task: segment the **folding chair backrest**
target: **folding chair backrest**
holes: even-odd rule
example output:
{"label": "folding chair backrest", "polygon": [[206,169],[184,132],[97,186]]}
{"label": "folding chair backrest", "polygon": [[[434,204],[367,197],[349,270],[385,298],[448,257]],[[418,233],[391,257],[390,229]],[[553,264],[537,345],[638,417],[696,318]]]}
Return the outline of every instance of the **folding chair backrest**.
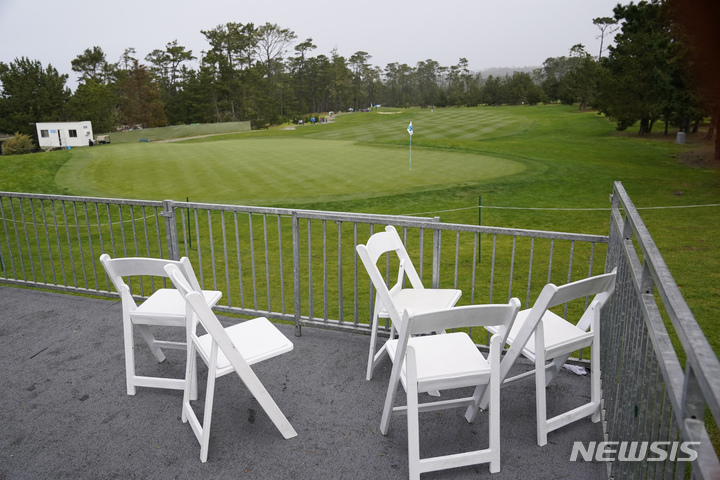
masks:
{"label": "folding chair backrest", "polygon": [[108,254],[101,254],[100,260],[118,292],[122,295],[124,291],[130,293],[129,288],[122,277],[140,276],[169,277],[164,268],[167,265],[172,264],[177,266],[190,284],[193,290],[200,291],[200,286],[196,277],[189,259],[185,257],[178,261],[162,259],[135,257],[131,257],[111,259]]}
{"label": "folding chair backrest", "polygon": [[609,273],[592,277],[574,282],[558,287],[547,307],[551,308],[579,298],[595,295],[595,296],[586,309],[577,324],[581,330],[586,331],[590,328],[594,312],[598,312],[610,297],[614,290],[616,275],[616,269]]}
{"label": "folding chair backrest", "polygon": [[187,301],[190,306],[195,313],[197,318],[202,325],[231,363],[241,377],[250,369],[247,363],[240,353],[238,352],[224,328],[210,307],[201,293],[197,291],[193,291],[181,272],[176,265],[171,264],[164,267],[173,284]]}
{"label": "folding chair backrest", "polygon": [[109,275],[114,282],[117,277],[142,276],[146,276],[169,277],[163,267],[169,264],[174,264],[178,266],[193,288],[200,291],[200,286],[198,282],[188,258],[184,257],[178,261],[165,259],[134,257],[119,258],[111,259],[106,253],[100,256],[100,260],[105,267]]}
{"label": "folding chair backrest", "polygon": [[424,333],[461,328],[498,326],[498,332],[503,342],[507,337],[513,321],[520,307],[520,300],[513,297],[508,304],[494,304],[463,306],[415,315],[407,309],[403,315],[403,326],[406,318],[412,317],[412,322],[406,327],[408,335],[417,335]]}
{"label": "folding chair backrest", "polygon": [[516,336],[511,347],[503,358],[501,372],[503,379],[535,331],[539,322],[548,309],[576,299],[595,295],[578,322],[577,327],[584,331],[589,330],[594,315],[598,314],[599,310],[609,298],[614,289],[616,274],[616,269],[609,273],[596,276],[563,285],[559,287],[553,284],[546,284],[529,313],[521,331]]}
{"label": "folding chair backrest", "polygon": [[419,277],[400,237],[396,230],[393,226],[387,225],[384,232],[379,232],[371,236],[367,243],[364,246],[369,260],[372,265],[376,265],[380,256],[386,253],[393,251],[396,253],[413,288],[423,288],[422,282]]}
{"label": "folding chair backrest", "polygon": [[[401,312],[396,311],[390,296],[390,290],[401,287],[403,278],[406,274],[413,288],[424,288],[400,237],[393,226],[386,226],[386,231],[373,234],[365,245],[360,244],[355,247],[368,273],[380,299],[393,321],[397,322],[401,321]],[[381,273],[377,266],[378,259],[385,253],[395,252],[399,260],[399,269],[397,283],[389,290]]]}
{"label": "folding chair backrest", "polygon": [[549,308],[583,297],[593,295],[604,294],[601,299],[603,304],[609,297],[614,288],[615,278],[615,270],[613,272],[588,278],[570,283],[557,287],[552,298],[547,307]]}

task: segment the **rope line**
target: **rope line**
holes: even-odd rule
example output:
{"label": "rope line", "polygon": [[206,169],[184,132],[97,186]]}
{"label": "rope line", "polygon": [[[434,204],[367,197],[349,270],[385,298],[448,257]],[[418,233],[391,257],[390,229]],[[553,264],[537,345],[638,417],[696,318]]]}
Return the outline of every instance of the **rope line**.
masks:
{"label": "rope line", "polygon": [[[123,224],[129,223],[136,222],[159,216],[159,215],[150,214],[145,216],[136,217],[135,219],[130,219],[119,221],[114,221],[109,224],[106,224],[101,222],[99,226],[107,226]],[[0,221],[13,223],[20,224],[29,225],[40,224],[36,222],[17,220],[18,219],[13,220],[12,218],[0,217]],[[66,224],[58,223],[57,226],[59,228],[73,228],[71,227],[80,228],[86,228],[89,226],[86,224]],[[90,227],[97,227],[97,224],[91,224]],[[54,227],[54,224],[48,224],[48,227]]]}
{"label": "rope line", "polygon": [[[421,215],[425,215],[437,213],[443,213],[467,210],[471,210],[480,208],[487,209],[527,210],[550,211],[610,211],[612,208],[565,208],[543,207],[521,207],[499,206],[486,206],[477,206],[427,212],[404,214],[399,214],[406,216]],[[650,207],[636,207],[637,210],[672,209],[689,208],[712,207],[720,206],[720,204],[705,204],[701,205],[662,206]]]}
{"label": "rope line", "polygon": [[[484,206],[461,207],[463,208],[405,214],[395,214],[401,216],[414,216],[461,211],[466,210],[472,210],[480,208],[487,209],[521,210],[542,211],[610,211],[612,208],[567,208],[545,207],[522,207],[500,206]],[[679,209],[686,208],[718,207],[720,204],[703,204],[701,205],[660,206],[650,207],[636,207],[637,210]],[[133,219],[128,219],[121,221],[114,221],[109,225],[116,225],[122,223],[127,223],[140,221],[155,217],[158,215],[151,214]],[[15,223],[23,223],[22,221],[9,218],[0,217],[0,221]],[[87,227],[87,225],[77,224],[79,225],[70,225],[58,224],[58,228],[65,227]],[[31,225],[34,223],[25,221],[24,224]],[[100,224],[105,227],[108,224]],[[90,225],[94,227],[98,225]]]}

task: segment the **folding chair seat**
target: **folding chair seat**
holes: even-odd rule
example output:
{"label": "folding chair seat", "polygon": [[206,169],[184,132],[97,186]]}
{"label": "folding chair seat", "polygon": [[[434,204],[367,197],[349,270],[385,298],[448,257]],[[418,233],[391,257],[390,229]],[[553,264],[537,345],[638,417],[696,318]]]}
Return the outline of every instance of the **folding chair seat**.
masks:
{"label": "folding chair seat", "polygon": [[[175,288],[159,288],[139,305],[135,301],[128,285],[123,278],[136,276],[167,277],[164,267],[168,265],[176,265],[194,290],[201,291],[209,305],[214,306],[222,296],[222,292],[201,289],[188,258],[184,257],[178,261],[136,257],[111,259],[108,254],[101,254],[100,260],[114,286],[120,295],[123,313],[124,344],[126,368],[126,385],[128,395],[134,395],[137,386],[185,390],[185,378],[176,379],[136,375],[134,340],[134,328],[139,332],[158,362],[163,362],[165,358],[162,348],[187,350],[187,331],[184,342],[159,340],[152,334],[151,326],[166,326],[186,328],[186,311],[184,299]],[[194,390],[194,378],[190,378]]]}
{"label": "folding chair seat", "polygon": [[[356,249],[376,291],[371,328],[371,337],[366,376],[367,380],[371,379],[375,367],[386,353],[385,344],[377,351],[378,322],[380,318],[389,318],[391,322],[390,338],[392,339],[402,320],[401,313],[406,309],[412,309],[415,314],[454,307],[461,295],[461,290],[453,289],[425,289],[399,235],[393,226],[387,226],[384,232],[379,232],[371,236],[367,243],[357,245]],[[394,286],[389,290],[377,266],[378,259],[385,253],[395,252],[399,260],[397,280]],[[412,288],[402,288],[406,274]]]}
{"label": "folding chair seat", "polygon": [[[504,345],[504,340],[520,307],[519,299],[513,298],[507,305],[478,305],[458,307],[415,315],[411,310],[405,310],[399,332],[398,338],[387,342],[387,351],[393,363],[391,375],[383,411],[380,429],[383,436],[388,433],[392,414],[407,413],[409,469],[411,479],[418,480],[421,473],[489,462],[490,473],[500,472],[500,354]],[[489,448],[430,458],[420,459],[419,413],[459,407],[467,407],[465,418],[471,423],[475,417],[479,404],[475,396],[420,404],[418,394],[467,387],[481,388],[489,394]],[[494,325],[498,331],[491,339],[488,359],[484,357],[467,333],[460,331],[443,334],[416,336],[422,334],[441,330]],[[393,407],[399,383],[403,384],[407,398],[406,406]]]}
{"label": "folding chair seat", "polygon": [[[224,328],[212,311],[204,296],[192,289],[176,265],[168,265],[165,269],[177,289],[186,300],[189,337],[186,377],[195,377],[195,357],[197,352],[208,367],[208,374],[203,419],[201,424],[191,405],[191,386],[186,382],[181,418],[183,422],[189,422],[192,429],[201,446],[200,460],[206,463],[209,449],[209,440],[216,378],[235,372],[268,415],[285,440],[298,435],[251,368],[253,364],[272,358],[292,350],[294,345],[265,317],[257,318]],[[197,325],[199,321],[208,333],[201,335],[197,335]]]}
{"label": "folding chair seat", "polygon": [[[602,395],[601,388],[600,349],[600,311],[611,295],[615,287],[616,269],[609,273],[573,282],[559,287],[548,283],[541,292],[532,308],[519,312],[506,341],[510,346],[501,363],[501,377],[503,387],[534,376],[536,386],[537,443],[540,447],[546,444],[548,433],[590,415],[593,422],[599,422]],[[591,347],[591,393],[589,402],[572,410],[548,419],[546,389],[551,380],[557,375],[572,353],[586,347]],[[585,299],[594,296],[575,325],[548,309],[579,299]],[[508,378],[508,373],[521,353],[535,364],[533,370]],[[481,407],[487,406],[488,401],[487,394],[482,393]],[[485,327],[492,333],[497,333],[497,328]]]}

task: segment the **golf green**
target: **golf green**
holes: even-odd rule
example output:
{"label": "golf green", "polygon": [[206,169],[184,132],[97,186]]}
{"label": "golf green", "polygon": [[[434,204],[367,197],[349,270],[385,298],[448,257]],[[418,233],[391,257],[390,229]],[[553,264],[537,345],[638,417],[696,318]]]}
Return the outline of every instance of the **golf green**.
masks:
{"label": "golf green", "polygon": [[439,189],[516,174],[526,170],[523,164],[512,160],[444,149],[386,146],[364,145],[351,141],[277,137],[273,138],[250,138],[210,142],[146,143],[115,145],[73,150],[72,157],[57,173],[56,183],[77,195],[154,200],[170,199],[179,200],[190,197],[193,201],[253,205],[290,203],[333,199],[342,200]]}

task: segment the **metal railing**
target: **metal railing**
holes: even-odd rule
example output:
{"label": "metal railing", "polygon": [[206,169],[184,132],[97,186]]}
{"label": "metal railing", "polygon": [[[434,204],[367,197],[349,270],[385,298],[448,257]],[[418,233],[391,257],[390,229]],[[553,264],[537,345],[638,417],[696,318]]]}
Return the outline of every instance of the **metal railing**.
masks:
{"label": "metal railing", "polygon": [[[222,290],[225,294],[217,310],[295,322],[299,335],[302,324],[368,333],[374,293],[369,279],[355,252],[355,245],[365,242],[376,231],[391,223],[399,230],[425,284],[434,287],[449,285],[464,291],[460,304],[506,301],[514,295],[529,304],[547,282],[561,283],[603,272],[607,237],[603,236],[439,223],[439,218],[425,218],[222,205],[170,201],[158,202],[0,192],[0,257],[2,282],[105,296],[116,296],[97,258],[104,252],[112,257],[141,256],[168,258],[190,257],[202,287]],[[130,284],[135,295],[146,298],[155,288],[166,286],[144,279]],[[397,266],[389,255],[386,262],[386,278],[393,279]]]}
{"label": "metal railing", "polygon": [[[694,478],[720,478],[718,460],[705,429],[706,405],[712,422],[720,420],[718,360],[695,321],[629,197],[618,182],[613,195],[610,233],[606,236],[440,223],[439,219],[207,204],[168,201],[158,202],[0,192],[0,283],[31,286],[95,295],[117,296],[97,259],[103,252],[112,256],[189,257],[203,287],[224,291],[219,311],[293,322],[299,336],[304,325],[368,333],[374,298],[373,288],[353,248],[390,223],[398,229],[425,285],[463,290],[459,305],[504,302],[515,295],[529,307],[546,283],[561,284],[618,268],[617,289],[603,313],[602,351],[605,432],[608,442],[696,441],[697,458],[694,462],[667,461],[615,462],[608,465],[612,478],[684,478],[688,466]],[[146,278],[130,282],[134,295],[145,297],[166,284]],[[665,325],[670,325],[682,345],[685,373]],[[386,280],[393,281],[398,264],[388,255],[384,265]],[[564,314],[583,310],[585,305],[564,306]],[[472,332],[478,344],[487,342],[484,332]]]}
{"label": "metal railing", "polygon": [[[639,461],[617,461],[609,464],[609,477],[614,478],[679,478],[720,479],[720,464],[706,429],[706,407],[708,423],[720,426],[720,363],[689,309],[648,231],[629,197],[620,183],[616,182],[614,187],[607,269],[618,267],[616,288],[609,306],[602,311],[601,355],[605,429],[607,442],[619,442],[613,446],[637,442],[636,449],[647,448],[657,441],[656,448],[667,454],[650,452]],[[691,462],[678,460],[691,458],[689,451],[697,452],[697,459]],[[677,351],[672,339],[678,339],[682,349]],[[685,442],[699,442],[685,445],[685,451],[677,449]],[[673,336],[669,333],[667,327],[672,328]]]}

